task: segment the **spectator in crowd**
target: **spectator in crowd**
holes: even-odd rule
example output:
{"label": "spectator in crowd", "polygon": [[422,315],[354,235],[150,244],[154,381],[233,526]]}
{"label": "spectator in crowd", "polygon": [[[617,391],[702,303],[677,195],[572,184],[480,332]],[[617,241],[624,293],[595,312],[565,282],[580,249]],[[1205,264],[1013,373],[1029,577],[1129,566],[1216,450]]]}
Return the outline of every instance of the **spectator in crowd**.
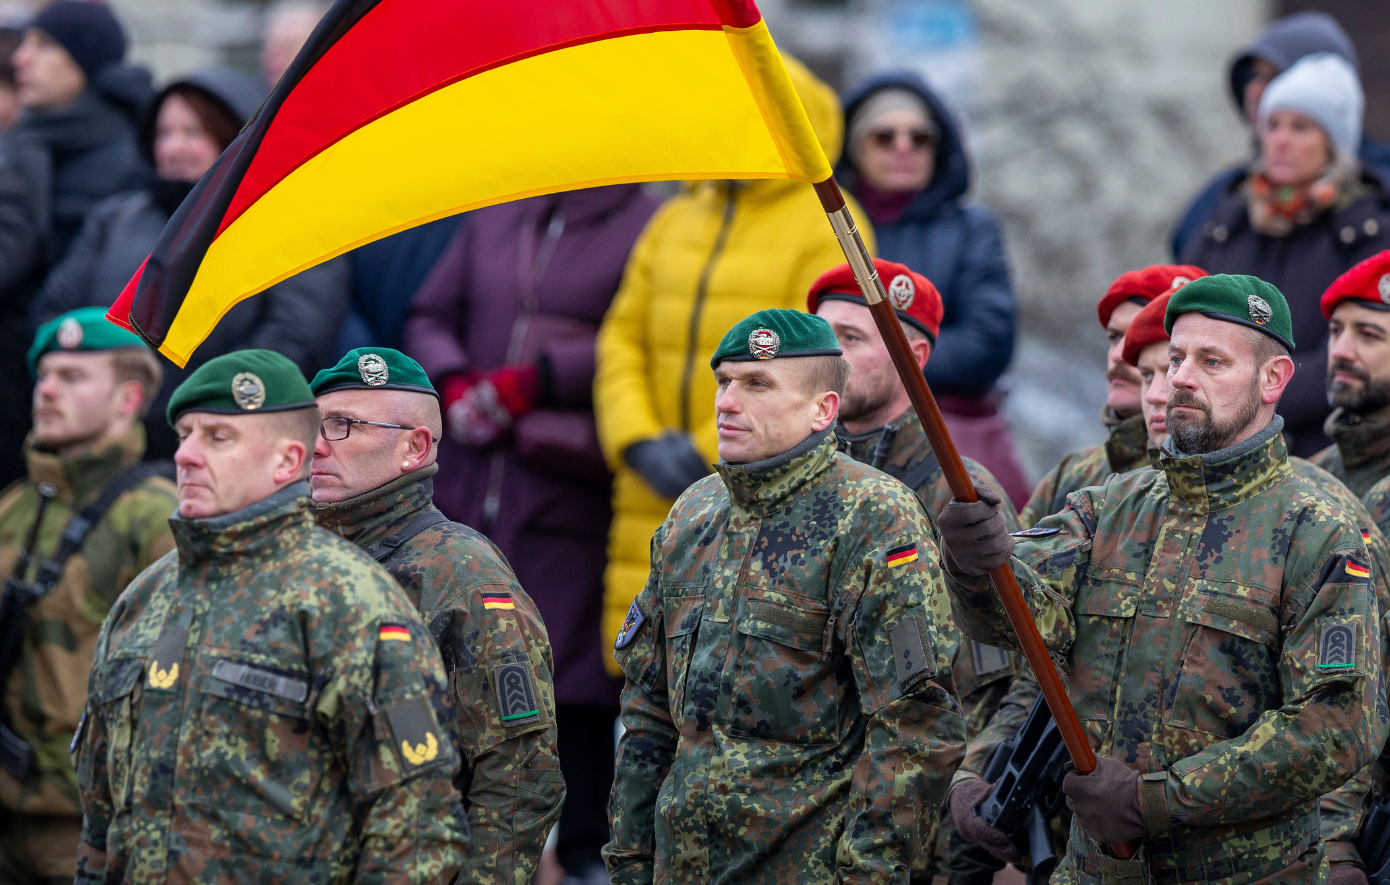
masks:
{"label": "spectator in crowd", "polygon": [[23,38],[23,32],[16,28],[0,27],[0,132],[9,132],[16,123],[22,108],[20,101],[13,57]]}
{"label": "spectator in crowd", "polygon": [[598,445],[592,410],[596,334],[617,289],[631,248],[658,204],[637,185],[619,185],[533,198],[476,211],[458,231],[416,297],[405,331],[405,349],[420,362],[441,394],[447,431],[439,449],[434,501],[447,516],[486,533],[510,561],[521,584],[536,602],[548,631],[554,655],[560,764],[568,790],[559,825],[557,858],[575,883],[604,875],[600,850],[608,840],[606,808],[613,777],[614,733],[621,683],[604,672],[607,648],[600,644],[600,622],[609,508],[609,474]]}
{"label": "spectator in crowd", "polygon": [[[170,216],[259,106],[265,90],[254,78],[221,69],[196,73],[168,85],[153,101],[140,134],[140,146],[157,173],[147,186],[110,197],[93,208],[67,255],[49,274],[31,309],[32,322],[39,323],[81,306],[110,306],[153,249]],[[151,459],[171,458],[178,442],[162,414],[170,393],[196,368],[214,357],[237,349],[264,348],[284,354],[305,372],[334,361],[330,352],[346,306],[347,258],[338,258],[303,272],[231,308],[196,352],[185,370],[166,363],[164,387],[146,421]]]}
{"label": "spectator in crowd", "polygon": [[1327,322],[1321,312],[1320,297],[1334,279],[1360,261],[1390,246],[1390,193],[1382,176],[1358,160],[1364,100],[1354,69],[1342,56],[1324,52],[1303,58],[1269,83],[1261,95],[1257,123],[1262,145],[1260,156],[1222,194],[1201,232],[1188,242],[1181,261],[1201,266],[1213,274],[1250,274],[1276,286],[1285,296],[1292,312],[1297,371],[1281,399],[1279,411],[1286,421],[1284,432],[1292,453],[1307,458],[1329,444],[1322,425],[1329,412],[1324,383],[1327,361]]}
{"label": "spectator in crowd", "polygon": [[322,0],[277,0],[266,10],[262,38],[261,71],[267,86],[273,88],[285,72],[308,39],[331,4]]}
{"label": "spectator in crowd", "polygon": [[[765,308],[804,309],[806,295],[817,276],[845,260],[814,192],[802,183],[770,181],[707,181],[692,185],[661,207],[634,248],[621,287],[599,333],[594,402],[601,444],[615,474],[603,616],[605,648],[611,648],[627,610],[648,579],[650,539],[677,496],[707,473],[718,456],[714,406],[716,383],[705,367],[726,331],[749,313]],[[828,158],[839,158],[844,122],[836,95],[796,60],[784,55],[790,76]],[[849,196],[858,227],[873,248],[872,231],[857,203]],[[606,655],[612,674],[617,665]]]}
{"label": "spectator in crowd", "polygon": [[15,159],[34,192],[45,237],[43,264],[50,265],[65,253],[89,210],[105,197],[144,184],[148,170],[140,155],[135,125],[151,94],[148,71],[122,64],[127,45],[124,30],[106,3],[77,0],[58,0],[40,12],[24,32],[23,39],[13,58],[22,112],[14,132],[16,146]]}
{"label": "spectator in crowd", "polygon": [[[1257,119],[1261,96],[1271,80],[1305,56],[1325,52],[1341,56],[1355,68],[1359,67],[1357,54],[1351,39],[1331,15],[1318,11],[1305,11],[1274,20],[1232,61],[1229,71],[1229,85],[1237,110],[1251,128],[1254,155],[1258,155],[1261,142],[1257,129]],[[1199,193],[1182,217],[1172,235],[1171,246],[1173,257],[1180,256],[1193,235],[1199,233],[1224,193],[1247,175],[1248,163],[1224,170],[1213,177]],[[1363,132],[1357,150],[1362,163],[1390,176],[1390,147],[1373,140]]]}
{"label": "spectator in crowd", "polygon": [[1015,304],[999,222],[990,210],[965,200],[971,176],[958,122],[937,94],[915,73],[896,72],[875,75],[848,92],[844,100],[849,144],[836,172],[869,214],[883,258],[910,266],[931,280],[941,293],[945,312],[937,345],[925,372],[960,449],[992,471],[1017,504],[1026,500],[1031,488],[1016,454],[1014,443],[998,407],[1000,395],[994,386],[1010,362],[1014,341]]}

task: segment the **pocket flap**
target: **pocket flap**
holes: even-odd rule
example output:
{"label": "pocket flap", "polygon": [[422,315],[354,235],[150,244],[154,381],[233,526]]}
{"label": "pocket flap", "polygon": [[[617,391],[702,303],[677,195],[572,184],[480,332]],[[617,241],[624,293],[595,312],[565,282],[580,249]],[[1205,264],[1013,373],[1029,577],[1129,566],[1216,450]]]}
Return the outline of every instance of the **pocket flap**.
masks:
{"label": "pocket flap", "polygon": [[1089,581],[1083,585],[1074,604],[1074,613],[1078,615],[1090,615],[1120,618],[1135,617],[1142,592],[1142,580],[1137,581],[1130,578],[1124,573],[1107,569],[1105,574],[1095,584]]}
{"label": "pocket flap", "polygon": [[665,607],[668,613],[665,619],[665,635],[667,639],[689,634],[695,631],[701,620],[704,598],[703,594],[672,597],[665,599]]}
{"label": "pocket flap", "polygon": [[1272,647],[1276,645],[1279,633],[1279,623],[1277,615],[1271,607],[1254,595],[1241,593],[1238,585],[1232,585],[1235,592],[1203,582],[1198,587],[1199,592],[1186,619],[1190,623],[1213,628]]}
{"label": "pocket flap", "polygon": [[144,667],[144,658],[123,658],[107,661],[103,668],[95,700],[99,703],[107,703],[123,697],[131,693],[138,682]]}
{"label": "pocket flap", "polygon": [[744,612],[738,623],[738,631],[746,635],[767,639],[792,648],[803,650],[818,650],[822,648],[828,613],[794,606],[784,602],[765,599],[753,598],[746,602]]}

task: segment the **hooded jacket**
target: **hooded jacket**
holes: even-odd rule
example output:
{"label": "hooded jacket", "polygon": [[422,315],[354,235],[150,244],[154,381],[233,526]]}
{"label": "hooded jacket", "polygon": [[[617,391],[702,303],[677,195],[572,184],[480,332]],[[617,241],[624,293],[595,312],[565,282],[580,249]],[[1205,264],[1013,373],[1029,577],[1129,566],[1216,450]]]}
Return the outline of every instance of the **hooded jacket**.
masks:
{"label": "hooded jacket", "polygon": [[[713,404],[716,386],[707,364],[722,337],[737,321],[762,308],[804,309],[809,288],[820,274],[845,260],[813,189],[804,183],[779,180],[740,181],[711,181],[692,184],[658,210],[635,245],[618,292],[598,333],[594,404],[600,442],[613,473],[613,520],[609,536],[603,620],[604,648],[610,648],[630,604],[647,581],[650,539],[673,503],[658,494],[623,459],[628,446],[674,429],[691,434],[696,448],[709,464],[718,458]],[[840,156],[844,122],[836,95],[796,60],[784,56],[793,82],[823,149],[832,161]],[[872,250],[872,231],[860,208],[848,198],[859,229]],[[619,671],[605,651],[605,662],[615,676]]]}
{"label": "hooded jacket", "polygon": [[[897,222],[873,225],[882,258],[902,263],[929,278],[941,293],[944,310],[943,321],[925,375],[934,392],[971,396],[987,393],[1008,367],[1014,347],[1015,299],[1007,265],[999,222],[990,210],[964,200],[970,185],[970,170],[958,121],[936,93],[916,73],[894,72],[872,76],[846,93],[844,100],[846,121],[874,93],[890,87],[911,90],[925,102],[940,129],[934,173],[927,187],[917,194]],[[837,177],[854,193],[861,178],[847,150],[837,166]]]}
{"label": "hooded jacket", "polygon": [[[164,418],[164,407],[173,389],[203,362],[233,350],[264,347],[286,355],[308,376],[337,357],[331,351],[346,308],[349,271],[346,258],[338,258],[307,270],[230,309],[183,370],[164,360],[164,386],[145,420],[151,459],[170,458],[177,443]],[[65,257],[49,273],[30,309],[30,321],[35,326],[80,306],[110,306],[153,249],[173,211],[158,195],[162,184],[149,179],[140,188],[113,195],[94,206]],[[242,123],[257,111],[264,89],[244,75],[223,69],[196,73],[167,86],[150,107],[142,141],[146,160],[152,163],[152,122],[171,89],[179,85],[194,85],[220,100]]]}

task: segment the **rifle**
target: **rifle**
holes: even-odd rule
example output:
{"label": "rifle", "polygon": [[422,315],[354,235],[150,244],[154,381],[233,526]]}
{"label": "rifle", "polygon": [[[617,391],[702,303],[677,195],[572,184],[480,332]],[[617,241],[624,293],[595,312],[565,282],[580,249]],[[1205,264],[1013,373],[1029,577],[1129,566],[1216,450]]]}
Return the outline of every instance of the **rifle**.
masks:
{"label": "rifle", "polygon": [[1060,812],[1064,799],[1061,787],[1067,759],[1066,747],[1044,700],[1040,695],[1034,702],[1021,729],[996,749],[983,777],[996,786],[980,805],[979,814],[985,824],[1007,835],[1017,848],[1031,859],[1033,880],[1046,881],[1059,860],[1053,852],[1049,821]]}
{"label": "rifle", "polygon": [[[43,482],[36,487],[40,497],[37,515],[29,531],[11,576],[6,580],[0,602],[0,697],[20,656],[27,625],[27,608],[40,596],[35,587],[23,579],[32,561],[32,553],[48,504],[58,492],[53,483]],[[35,750],[13,731],[4,705],[0,702],[0,766],[21,782],[27,780],[36,769]]]}
{"label": "rifle", "polygon": [[1390,885],[1390,798],[1383,798],[1373,803],[1363,828],[1357,847],[1363,861],[1367,878],[1372,885]]}

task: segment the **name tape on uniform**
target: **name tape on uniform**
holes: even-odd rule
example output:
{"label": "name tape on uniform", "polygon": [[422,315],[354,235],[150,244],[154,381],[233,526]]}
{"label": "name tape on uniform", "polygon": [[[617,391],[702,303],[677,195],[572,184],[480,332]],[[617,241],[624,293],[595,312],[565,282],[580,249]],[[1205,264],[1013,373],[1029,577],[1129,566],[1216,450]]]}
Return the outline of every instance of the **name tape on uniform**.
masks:
{"label": "name tape on uniform", "polygon": [[308,686],[305,681],[285,676],[266,670],[243,664],[239,664],[227,661],[219,661],[213,668],[212,675],[221,681],[244,688],[302,703],[308,695]]}

